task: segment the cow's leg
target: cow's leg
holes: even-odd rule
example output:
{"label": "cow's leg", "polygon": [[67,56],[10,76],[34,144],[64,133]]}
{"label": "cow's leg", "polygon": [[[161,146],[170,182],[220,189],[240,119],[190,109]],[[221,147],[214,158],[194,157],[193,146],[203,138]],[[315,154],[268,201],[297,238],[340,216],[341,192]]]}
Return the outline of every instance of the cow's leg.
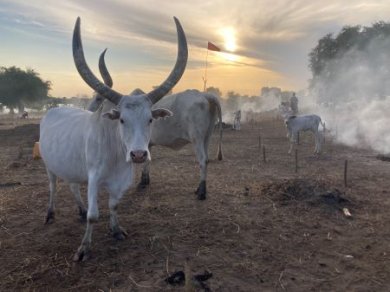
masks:
{"label": "cow's leg", "polygon": [[[218,119],[213,117],[210,117],[210,118],[207,130],[203,140],[204,140],[204,149],[206,157],[206,163],[209,163],[209,146],[211,138],[211,137],[213,134],[215,127],[215,122],[218,121],[218,123],[219,123]],[[219,129],[219,124],[218,125],[218,131]]]}
{"label": "cow's leg", "polygon": [[49,190],[50,188],[49,204],[46,219],[46,224],[50,224],[54,222],[55,216],[55,201],[57,190],[57,176],[49,170],[47,168],[47,172],[49,180]]}
{"label": "cow's leg", "polygon": [[85,222],[87,218],[87,209],[86,209],[81,197],[80,192],[80,185],[75,183],[71,183],[70,186],[70,188],[74,196],[79,209],[79,213],[80,219],[82,222]]}
{"label": "cow's leg", "polygon": [[206,163],[210,162],[209,161],[208,149],[209,143],[209,138],[207,135],[204,140],[204,148],[206,160]]}
{"label": "cow's leg", "polygon": [[199,164],[200,168],[200,182],[195,194],[197,194],[199,200],[205,200],[207,191],[206,192],[206,187],[207,167],[207,158],[206,153],[204,147],[204,143],[202,142],[196,142],[194,147]]}
{"label": "cow's leg", "polygon": [[289,154],[291,154],[294,147],[295,142],[296,144],[295,134],[293,133],[291,134],[290,135],[290,140],[289,138],[290,143],[290,147],[288,153]]}
{"label": "cow's leg", "polygon": [[322,152],[322,148],[324,143],[324,137],[323,137],[321,132],[318,132],[318,153],[320,154]]}
{"label": "cow's leg", "polygon": [[118,204],[124,192],[116,188],[112,188],[108,187],[109,195],[109,199],[110,221],[110,228],[112,232],[113,237],[118,240],[123,240],[126,236],[127,238],[127,232],[123,229],[120,227],[117,214],[117,210]]}
{"label": "cow's leg", "polygon": [[204,148],[206,159],[206,163],[210,162],[209,161],[209,154],[208,150],[210,142],[210,140],[212,133],[212,129],[210,130],[209,128],[209,130],[206,134],[205,138],[204,139]]}
{"label": "cow's leg", "polygon": [[288,151],[288,154],[291,154],[293,149],[294,143],[293,141],[290,141],[290,147]]}
{"label": "cow's leg", "polygon": [[86,230],[80,246],[77,251],[73,258],[74,261],[84,261],[88,259],[90,253],[90,249],[92,238],[93,224],[98,221],[99,213],[97,200],[98,192],[98,184],[97,180],[93,177],[89,177],[88,186],[88,202],[87,221]]}
{"label": "cow's leg", "polygon": [[295,146],[299,145],[297,144],[298,134],[300,132],[291,131],[290,134],[290,147],[288,153],[291,154],[294,148],[294,146]]}
{"label": "cow's leg", "polygon": [[318,131],[315,134],[314,132],[315,140],[315,154],[320,154],[321,150],[321,141],[322,143],[321,139],[320,134]]}
{"label": "cow's leg", "polygon": [[318,138],[316,134],[314,132],[315,147],[314,154],[317,154],[318,152]]}

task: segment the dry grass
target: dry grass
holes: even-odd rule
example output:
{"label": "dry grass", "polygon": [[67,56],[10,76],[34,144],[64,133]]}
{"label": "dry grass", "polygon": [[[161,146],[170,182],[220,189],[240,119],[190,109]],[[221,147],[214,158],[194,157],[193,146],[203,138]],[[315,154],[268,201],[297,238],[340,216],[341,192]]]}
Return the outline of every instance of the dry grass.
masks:
{"label": "dry grass", "polygon": [[[24,150],[32,146],[37,134],[37,126],[26,126],[0,132],[1,183],[22,183],[18,185],[0,187],[0,290],[91,290],[106,291],[120,289],[135,291],[163,291],[180,289],[167,285],[163,280],[172,272],[185,269],[186,260],[190,261],[190,273],[194,274],[208,270],[214,274],[208,283],[212,291],[256,291],[260,290],[299,291],[315,290],[338,291],[384,291],[390,288],[390,268],[388,254],[389,226],[389,164],[376,159],[375,153],[331,144],[326,145],[324,154],[318,157],[312,155],[313,148],[311,135],[302,135],[299,151],[299,171],[295,174],[294,157],[287,154],[288,146],[281,121],[267,120],[253,126],[244,126],[241,132],[226,130],[224,136],[224,149],[225,159],[221,162],[214,160],[209,164],[208,197],[204,202],[197,201],[193,193],[198,184],[198,169],[190,146],[177,152],[161,148],[154,149],[151,176],[151,187],[144,192],[129,191],[121,203],[119,210],[120,223],[130,233],[126,240],[118,242],[111,238],[108,229],[107,193],[102,192],[99,201],[101,216],[94,231],[92,260],[84,263],[72,263],[71,258],[81,240],[85,227],[78,222],[76,205],[67,185],[61,182],[58,198],[56,222],[50,226],[43,225],[48,199],[47,180],[42,162],[23,157],[28,162],[25,166],[14,168],[4,167],[18,159],[18,147],[23,143]],[[349,160],[349,188],[343,187],[343,167],[345,158]],[[260,134],[267,151],[267,163],[263,162],[257,139]],[[354,216],[352,220],[345,217],[341,210],[346,205]],[[213,139],[210,152],[212,156],[216,153],[216,143]]]}

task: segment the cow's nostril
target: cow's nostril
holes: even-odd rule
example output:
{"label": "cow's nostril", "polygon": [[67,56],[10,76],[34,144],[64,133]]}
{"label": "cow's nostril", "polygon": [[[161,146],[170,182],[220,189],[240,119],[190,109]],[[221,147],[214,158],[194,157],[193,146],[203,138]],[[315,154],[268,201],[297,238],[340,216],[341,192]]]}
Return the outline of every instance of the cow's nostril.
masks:
{"label": "cow's nostril", "polygon": [[137,160],[143,160],[147,158],[148,154],[148,152],[143,150],[138,150],[134,151],[131,151],[130,154],[131,159],[139,161]]}

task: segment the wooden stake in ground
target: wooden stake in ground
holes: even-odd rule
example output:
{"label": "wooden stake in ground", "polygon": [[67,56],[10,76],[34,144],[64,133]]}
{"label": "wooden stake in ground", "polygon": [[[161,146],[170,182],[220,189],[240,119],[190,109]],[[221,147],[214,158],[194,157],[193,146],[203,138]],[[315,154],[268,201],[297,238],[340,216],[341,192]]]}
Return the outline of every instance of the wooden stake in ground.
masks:
{"label": "wooden stake in ground", "polygon": [[264,144],[262,148],[263,152],[263,162],[266,163],[266,150]]}
{"label": "wooden stake in ground", "polygon": [[300,145],[300,133],[298,130],[297,137],[297,144]]}
{"label": "wooden stake in ground", "polygon": [[344,186],[347,187],[347,178],[348,164],[348,160],[345,160],[344,169]]}
{"label": "wooden stake in ground", "polygon": [[295,173],[298,173],[298,149],[295,149]]}
{"label": "wooden stake in ground", "polygon": [[260,151],[261,149],[261,135],[259,135],[258,145],[259,149]]}
{"label": "wooden stake in ground", "polygon": [[192,276],[190,263],[190,259],[188,258],[186,258],[185,263],[185,270],[184,268],[185,276],[185,292],[195,292],[195,290],[192,284]]}

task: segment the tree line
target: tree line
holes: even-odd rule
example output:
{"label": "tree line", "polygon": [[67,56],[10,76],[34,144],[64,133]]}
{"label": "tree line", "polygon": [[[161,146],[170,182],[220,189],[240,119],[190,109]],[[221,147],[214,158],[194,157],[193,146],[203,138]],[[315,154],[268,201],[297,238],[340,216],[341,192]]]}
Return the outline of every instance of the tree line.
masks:
{"label": "tree line", "polygon": [[309,54],[309,65],[312,75],[312,79],[310,80],[309,89],[318,97],[320,101],[336,103],[340,101],[347,101],[361,97],[368,98],[383,98],[390,95],[390,23],[382,21],[378,21],[370,26],[344,26],[337,35],[328,34],[321,38]]}
{"label": "tree line", "polygon": [[40,78],[38,73],[32,69],[21,70],[21,69],[14,66],[8,68],[4,67],[0,67],[0,103],[4,106],[8,107],[12,113],[17,109],[21,112],[23,112],[25,107],[36,107],[49,98],[48,94],[51,87],[51,81],[44,81]]}

